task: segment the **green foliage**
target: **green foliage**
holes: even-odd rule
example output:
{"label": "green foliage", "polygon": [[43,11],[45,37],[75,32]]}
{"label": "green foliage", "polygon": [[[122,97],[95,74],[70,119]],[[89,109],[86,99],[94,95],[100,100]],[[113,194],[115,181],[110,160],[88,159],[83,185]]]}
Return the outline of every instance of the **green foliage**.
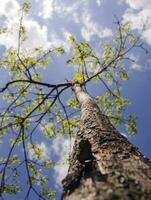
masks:
{"label": "green foliage", "polygon": [[120,75],[121,80],[124,80],[125,81],[129,79],[128,74],[126,71],[122,71],[121,70]]}
{"label": "green foliage", "polygon": [[20,187],[16,185],[5,185],[4,192],[5,193],[9,194],[10,195],[15,195],[19,192],[21,191]]}
{"label": "green foliage", "polygon": [[7,28],[5,27],[0,27],[0,34],[3,34],[7,32]]}
{"label": "green foliage", "polygon": [[73,48],[73,57],[66,62],[69,63],[77,65],[84,65],[84,64],[86,60],[87,58],[88,60],[91,56],[93,57],[92,49],[91,49],[90,45],[86,42],[76,43],[76,40],[73,40],[72,46]]}
{"label": "green foliage", "polygon": [[73,98],[71,98],[67,101],[67,105],[73,108],[73,109],[77,109],[79,104],[77,100]]}
{"label": "green foliage", "polygon": [[41,127],[43,131],[43,133],[46,137],[50,139],[51,138],[55,136],[56,135],[55,130],[55,126],[54,125],[50,123],[44,124],[41,123]]}
{"label": "green foliage", "polygon": [[55,53],[61,55],[59,54],[64,54],[65,52],[64,48],[63,47],[60,47],[56,48],[53,50]]}
{"label": "green foliage", "polygon": [[25,1],[20,5],[21,9],[22,10],[27,13],[28,13],[31,8],[31,4],[27,1]]}
{"label": "green foliage", "polygon": [[111,92],[107,92],[103,95],[99,96],[96,97],[96,100],[101,109],[104,113],[106,115],[109,117],[113,125],[120,126],[124,123],[128,131],[131,135],[135,135],[137,133],[136,124],[136,117],[133,115],[129,115],[124,117],[124,113],[125,107],[126,107],[130,105],[130,102],[126,99],[122,98],[122,97],[119,90],[115,90]]}
{"label": "green foliage", "polygon": [[51,200],[55,200],[56,198],[56,193],[49,188],[43,188],[41,192],[41,195],[48,198],[49,200],[51,197]]}
{"label": "green foliage", "polygon": [[[28,175],[26,182],[30,189],[41,187],[37,194],[41,195],[49,199],[55,199],[56,193],[47,187],[49,183],[48,170],[52,170],[54,166],[54,162],[47,156],[44,147],[40,146],[39,140],[52,140],[57,137],[61,137],[68,134],[70,138],[74,136],[77,130],[79,122],[79,104],[77,100],[69,95],[69,91],[75,82],[79,82],[86,87],[88,82],[91,82],[104,85],[106,91],[95,98],[103,113],[106,114],[114,125],[120,126],[124,123],[129,133],[133,135],[137,133],[136,126],[136,117],[133,115],[126,116],[124,111],[130,102],[122,96],[120,87],[122,82],[129,79],[128,70],[123,61],[124,57],[137,43],[138,38],[131,32],[130,23],[118,24],[117,34],[111,43],[105,43],[99,50],[95,51],[93,47],[88,43],[84,41],[78,42],[75,36],[70,36],[70,41],[72,49],[71,56],[66,63],[73,66],[75,70],[72,78],[69,76],[70,81],[51,84],[51,67],[54,57],[65,53],[64,47],[57,47],[52,49],[44,50],[40,47],[27,51],[23,45],[26,40],[26,30],[23,23],[24,14],[28,13],[31,6],[28,2],[21,3],[21,11],[23,14],[20,19],[18,49],[11,48],[7,49],[1,59],[0,68],[4,70],[8,73],[8,79],[5,84],[1,83],[1,88],[0,90],[3,95],[3,102],[6,108],[1,110],[0,119],[0,135],[1,141],[7,137],[11,138],[9,142],[10,146],[9,154],[8,158],[0,157],[0,163],[3,167],[1,177],[5,183],[2,191],[9,194],[16,194],[22,190],[15,181],[20,174],[20,167],[24,166]],[[48,82],[45,82],[45,77],[43,77],[43,69],[47,69],[50,76]],[[18,147],[23,149],[22,156],[13,153]],[[1,28],[0,34],[7,32],[7,28]],[[68,157],[64,162],[68,164]],[[15,183],[10,185],[10,182]]]}
{"label": "green foliage", "polygon": [[79,82],[83,82],[83,81],[87,80],[87,76],[82,73],[82,71],[79,71],[75,73],[74,79]]}
{"label": "green foliage", "polygon": [[129,132],[133,135],[135,135],[137,132],[137,128],[136,127],[137,117],[134,115],[129,115],[127,120],[128,121],[127,126],[128,133]]}

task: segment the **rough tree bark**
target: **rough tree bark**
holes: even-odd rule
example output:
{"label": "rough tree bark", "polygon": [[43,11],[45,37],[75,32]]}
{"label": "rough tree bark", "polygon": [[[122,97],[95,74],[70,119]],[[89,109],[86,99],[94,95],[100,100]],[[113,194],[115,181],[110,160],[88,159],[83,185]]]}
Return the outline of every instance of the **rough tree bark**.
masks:
{"label": "rough tree bark", "polygon": [[116,130],[110,122],[107,116],[101,113],[101,112],[95,101],[82,89],[80,85],[76,84],[74,87],[75,94],[81,106],[81,116],[80,127],[76,137],[74,147],[70,159],[70,164],[67,176],[63,181],[63,189],[62,200],[117,200],[119,199],[124,200],[151,200],[151,162],[141,154],[137,148],[132,145],[129,141]]}

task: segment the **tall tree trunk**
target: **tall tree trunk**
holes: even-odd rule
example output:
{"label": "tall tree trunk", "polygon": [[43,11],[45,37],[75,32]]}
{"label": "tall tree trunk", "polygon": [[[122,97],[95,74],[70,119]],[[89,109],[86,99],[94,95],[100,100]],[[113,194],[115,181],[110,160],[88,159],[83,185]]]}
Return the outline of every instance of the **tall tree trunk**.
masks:
{"label": "tall tree trunk", "polygon": [[76,138],[72,154],[70,158],[70,164],[67,176],[63,181],[63,189],[64,187],[62,198],[64,200],[119,200],[117,199],[126,200],[151,200],[151,162],[146,158],[123,136],[116,130],[110,122],[107,116],[102,114],[95,101],[85,92],[83,90],[80,85],[75,85],[74,90],[77,98],[81,106],[81,114],[80,127],[78,132]]}

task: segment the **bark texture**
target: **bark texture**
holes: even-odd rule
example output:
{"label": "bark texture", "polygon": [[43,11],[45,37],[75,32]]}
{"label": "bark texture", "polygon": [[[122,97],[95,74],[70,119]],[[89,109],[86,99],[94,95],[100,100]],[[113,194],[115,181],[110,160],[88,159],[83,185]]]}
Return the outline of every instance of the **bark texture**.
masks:
{"label": "bark texture", "polygon": [[132,200],[151,200],[151,162],[141,154],[137,148],[132,145],[129,141],[116,130],[110,122],[107,116],[103,115],[96,103],[88,94],[83,91],[80,85],[75,85],[74,88],[75,93],[81,105],[81,117],[80,128],[77,134],[73,150],[70,159],[70,164],[67,176],[63,181],[63,189],[64,187],[62,198],[64,200]]}

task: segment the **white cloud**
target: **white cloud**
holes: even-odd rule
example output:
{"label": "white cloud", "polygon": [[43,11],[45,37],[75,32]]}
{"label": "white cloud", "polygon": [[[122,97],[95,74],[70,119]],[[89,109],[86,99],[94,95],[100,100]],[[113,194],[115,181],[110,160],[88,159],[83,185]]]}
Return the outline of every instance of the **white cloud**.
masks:
{"label": "white cloud", "polygon": [[130,53],[128,56],[132,61],[136,63],[137,62],[139,61],[140,57],[140,56],[136,54]]}
{"label": "white cloud", "polygon": [[65,177],[67,174],[69,165],[68,167],[67,163],[66,165],[62,163],[59,164],[54,167],[55,172],[54,175],[55,183],[55,187],[58,188],[61,186],[61,182]]}
{"label": "white cloud", "polygon": [[132,9],[136,9],[147,8],[151,8],[151,0],[124,0],[123,2],[127,3]]}
{"label": "white cloud", "polygon": [[143,34],[143,38],[147,41],[147,43],[151,45],[151,27],[147,29],[146,29]]}
{"label": "white cloud", "polygon": [[72,34],[69,32],[65,30],[64,29],[63,34],[67,41],[68,39],[69,41],[69,39]]}
{"label": "white cloud", "polygon": [[[109,29],[105,27],[101,27],[101,25],[95,21],[92,20],[92,14],[90,6],[89,1],[82,0],[73,3],[67,4],[64,2],[63,1],[58,4],[56,2],[55,7],[55,13],[56,11],[57,15],[60,15],[66,19],[67,21],[70,20],[75,23],[78,24],[78,28],[81,29],[81,36],[85,39],[89,41],[94,37],[92,36],[97,36],[101,38],[110,36],[112,35],[112,31]],[[101,5],[101,1],[99,0],[96,1],[96,2],[99,6]]]}
{"label": "white cloud", "polygon": [[[46,25],[40,25],[40,23],[32,18],[28,16],[28,17],[24,18],[24,22],[23,25],[25,26],[26,30],[27,39],[26,40],[23,47],[27,50],[30,50],[36,47],[42,46],[45,50],[46,49],[50,47],[62,46],[66,49],[67,53],[70,49],[70,46],[68,45],[67,38],[67,33],[69,36],[69,30],[68,32],[65,28],[62,33],[62,37],[59,36],[59,29],[56,33],[52,26],[52,31],[48,33],[48,29]],[[10,31],[8,33],[0,35],[0,44],[5,46],[7,48],[14,47],[12,48],[17,48],[18,44],[18,40],[19,18],[19,9],[20,7],[16,0],[12,1],[8,0],[5,1],[1,1],[0,4],[0,16],[5,18],[4,19],[4,24]],[[62,3],[60,4],[56,2],[55,5],[53,0],[43,0],[45,1],[34,0],[38,7],[34,6],[34,10],[39,10],[39,6],[40,8],[41,6],[39,14],[43,19],[47,19],[52,17],[52,16],[55,11],[58,15],[62,12],[62,14],[66,15],[70,15],[72,12],[74,13],[74,17],[76,17],[76,13],[73,12],[73,11],[77,9],[78,4],[76,3],[75,3],[71,6],[67,6],[67,7]],[[62,11],[62,7],[64,11],[63,13]],[[60,30],[62,29],[61,27]],[[49,33],[49,38],[48,36]]]}
{"label": "white cloud", "polygon": [[[28,19],[26,19],[24,23],[24,25],[26,29],[26,34],[27,38],[23,46],[26,50],[30,50],[36,47],[38,47],[40,46],[44,48],[45,49],[49,47],[50,46],[50,42],[48,40],[48,31],[46,26],[40,26],[40,24],[36,21]],[[9,25],[6,26],[8,27],[10,31],[8,33],[0,35],[0,44],[6,46],[6,48],[10,48],[11,47],[17,48],[18,44],[18,35],[19,23],[17,26],[17,20],[13,20]],[[9,23],[9,21],[6,22]]]}
{"label": "white cloud", "polygon": [[[1,34],[0,37],[0,44],[6,46],[4,47],[8,48],[12,47],[17,48],[18,44],[18,42],[19,22],[20,19],[19,14],[19,9],[20,7],[16,0],[11,1],[7,0],[5,1],[1,1],[0,6],[0,16],[3,17],[4,17],[4,26],[6,26],[7,27],[9,31],[5,34]],[[50,46],[50,44],[48,40],[48,31],[46,26],[45,25],[41,26],[40,25],[38,22],[28,17],[25,17],[23,21],[23,26],[25,26],[26,30],[27,40],[25,41],[24,48],[28,50],[36,47],[39,46],[43,47],[45,49]]]}
{"label": "white cloud", "polygon": [[76,11],[77,12],[80,7],[81,4],[82,6],[82,1],[80,2],[76,1],[73,3],[71,3],[69,4],[63,1],[61,3],[61,1],[57,3],[56,1],[55,6],[55,10],[58,15],[64,16],[68,16],[73,17],[73,13],[74,15]]}
{"label": "white cloud", "polygon": [[65,30],[63,31],[62,32],[63,37],[61,37],[56,33],[58,32],[51,32],[49,36],[50,45],[53,49],[53,47],[59,47],[61,46],[67,51],[65,52],[69,52],[70,48],[69,44],[68,43],[67,34],[69,34],[69,32]]}
{"label": "white cloud", "polygon": [[56,182],[56,187],[60,186],[61,184],[62,179],[66,176],[68,169],[68,165],[66,164],[64,164],[63,160],[67,157],[72,150],[73,145],[74,141],[74,139],[73,138],[70,142],[70,139],[68,138],[58,137],[54,139],[50,149],[50,155],[52,154],[58,157],[59,162],[55,165],[54,170],[54,178]]}
{"label": "white cloud", "polygon": [[131,69],[139,71],[142,70],[142,66],[136,63],[135,63],[131,65]]}
{"label": "white cloud", "polygon": [[37,3],[40,4],[41,8],[41,11],[37,14],[40,16],[44,19],[48,19],[51,18],[54,12],[54,0],[44,0],[40,1],[42,0],[37,0]]}
{"label": "white cloud", "polygon": [[4,45],[7,49],[8,48],[12,47],[17,48],[17,44],[18,38],[17,34],[13,32],[14,33],[11,32],[6,34],[1,34],[0,37],[0,45]]}
{"label": "white cloud", "polygon": [[[82,37],[88,41],[89,41],[94,38],[93,37],[93,36],[97,36],[100,38],[107,37],[112,35],[112,31],[109,29],[105,27],[100,27],[102,26],[98,23],[92,20],[90,4],[90,2],[85,0],[77,1],[67,1],[65,2],[61,0],[59,1],[51,1],[51,5],[48,6],[46,2],[41,1],[38,0],[39,3],[43,5],[42,6],[43,12],[41,12],[41,16],[46,19],[53,16],[53,17],[57,18],[62,17],[60,18],[67,20],[65,21],[70,21],[70,19],[72,23],[78,24],[78,26],[77,28],[81,29],[81,33]],[[44,17],[44,10],[49,8],[49,6],[51,11],[47,17]],[[53,32],[51,36],[52,37],[53,37],[57,43],[59,43],[59,39],[55,34],[55,38],[53,35]],[[101,4],[101,0],[97,0],[96,2],[99,7]],[[63,26],[61,25],[60,29],[62,29]]]}
{"label": "white cloud", "polygon": [[132,53],[128,56],[134,63],[131,64],[130,68],[133,70],[139,71],[142,70],[142,66],[139,64],[138,64],[140,59],[139,55],[136,55],[135,53],[135,55]]}
{"label": "white cloud", "polygon": [[140,29],[138,30],[142,29],[144,23],[148,20],[148,24],[146,24],[150,26],[147,28],[151,28],[150,14],[151,10],[151,9],[144,9],[139,12],[135,13],[132,9],[128,9],[123,16],[123,18],[126,22],[128,20],[132,22],[132,28],[135,29]]}
{"label": "white cloud", "polygon": [[50,46],[50,42],[48,40],[48,30],[46,26],[45,25],[41,26],[40,25],[38,22],[30,19],[26,19],[28,20],[25,20],[24,26],[26,27],[27,33],[27,41],[26,39],[25,44],[24,46],[29,49],[32,49],[38,46],[38,47],[40,46],[44,48],[45,49],[46,49]]}
{"label": "white cloud", "polygon": [[146,24],[146,28],[142,35],[143,39],[149,44],[151,45],[151,36],[150,38],[151,32],[151,14],[150,16],[151,10],[151,0],[126,0],[126,2],[129,6],[129,7],[126,11],[123,16],[124,21],[126,21],[128,20],[132,22],[132,29],[141,30],[142,30],[144,24]]}
{"label": "white cloud", "polygon": [[10,31],[6,34],[1,34],[0,37],[0,44],[5,45],[3,46],[9,47],[13,46],[17,47],[17,41],[18,37],[16,28],[14,29],[12,29],[12,27],[16,27],[16,24],[19,24],[19,5],[16,0],[10,1],[11,0],[7,0],[5,1],[1,1],[0,4],[0,17],[3,17],[3,26],[8,28],[9,30]]}
{"label": "white cloud", "polygon": [[61,17],[63,20],[63,18],[67,21],[71,21],[71,23],[75,23],[80,25],[78,26],[81,26],[81,16],[84,10],[88,7],[89,3],[89,0],[85,0],[75,1],[74,0],[66,1],[61,0],[59,1],[55,1],[54,4],[54,9],[55,17]]}
{"label": "white cloud", "polygon": [[17,1],[15,0],[7,0],[3,1],[4,0],[0,1],[0,16],[4,16],[5,17],[8,19],[14,18],[14,15],[15,17],[18,13],[19,5]]}
{"label": "white cloud", "polygon": [[82,19],[83,25],[81,29],[81,34],[84,39],[88,41],[92,40],[93,35],[94,36],[99,36],[97,37],[102,38],[112,36],[112,32],[111,29],[105,27],[101,27],[101,25],[96,22],[92,20],[92,16],[91,15],[88,11],[89,10],[85,10],[85,11],[82,16]]}
{"label": "white cloud", "polygon": [[131,65],[131,69],[139,71],[147,70],[151,70],[151,60],[149,59],[146,61],[147,62],[142,65],[137,63],[135,63]]}
{"label": "white cloud", "polygon": [[78,17],[77,12],[80,6],[83,1],[79,2],[78,1],[76,2],[68,3],[68,1],[64,1],[46,0],[40,1],[42,0],[35,0],[38,5],[37,7],[41,8],[40,9],[38,13],[38,16],[42,17],[44,19],[52,19],[52,18],[57,16],[57,17],[61,16],[62,18],[65,17],[69,16],[71,17],[67,19],[69,19],[74,18],[77,23],[78,23]]}
{"label": "white cloud", "polygon": [[[69,52],[70,48],[67,37],[68,37],[70,33],[69,28],[66,27],[67,22],[72,22],[73,27],[76,26],[76,30],[81,30],[81,35],[85,40],[91,41],[96,35],[100,38],[107,37],[112,35],[112,31],[105,27],[101,27],[101,25],[97,22],[92,19],[90,4],[90,1],[85,0],[77,1],[66,1],[60,0],[56,1],[52,0],[42,0],[44,1],[37,0],[33,0],[32,5],[35,11],[23,21],[27,31],[27,39],[24,45],[25,50],[30,50],[38,46],[40,46],[46,49],[47,48],[57,46],[64,46],[67,52]],[[6,26],[12,31],[4,35],[0,35],[0,44],[6,46],[6,48],[13,47],[17,48],[18,40],[19,16],[19,3],[15,0],[4,0],[6,1],[1,1],[0,6],[0,16],[5,17],[4,21]],[[52,19],[54,19],[59,22],[60,18],[65,20],[65,25],[62,23],[59,27],[54,25]],[[43,21],[39,21],[35,20],[36,15],[40,17]],[[47,24],[49,19],[51,19],[51,24]],[[97,0],[97,4],[100,5],[101,1]],[[41,25],[42,22],[46,24]]]}
{"label": "white cloud", "polygon": [[150,70],[151,68],[151,60],[150,59],[146,59],[146,63],[145,61],[143,65],[141,64],[140,63],[141,59],[139,55],[137,54],[135,54],[135,55],[131,53],[128,57],[132,60],[135,61],[130,65],[130,69],[137,71],[148,70]]}
{"label": "white cloud", "polygon": [[52,160],[54,157],[58,159],[57,160],[55,165],[53,169],[54,170],[54,174],[53,174],[55,182],[56,187],[58,188],[61,186],[61,182],[66,175],[68,170],[68,164],[65,164],[65,160],[67,159],[69,155],[72,151],[73,143],[74,143],[74,139],[70,140],[69,138],[59,136],[55,138],[54,137],[52,144],[50,145],[49,143],[49,145],[42,141],[42,142],[36,144],[35,146],[35,150],[29,146],[28,149],[28,154],[30,159],[32,159],[37,158],[33,155],[35,155],[35,151],[40,151],[43,158]]}
{"label": "white cloud", "polygon": [[151,59],[148,59],[145,66],[146,69],[151,70]]}
{"label": "white cloud", "polygon": [[97,5],[100,7],[101,5],[101,0],[96,0]]}

